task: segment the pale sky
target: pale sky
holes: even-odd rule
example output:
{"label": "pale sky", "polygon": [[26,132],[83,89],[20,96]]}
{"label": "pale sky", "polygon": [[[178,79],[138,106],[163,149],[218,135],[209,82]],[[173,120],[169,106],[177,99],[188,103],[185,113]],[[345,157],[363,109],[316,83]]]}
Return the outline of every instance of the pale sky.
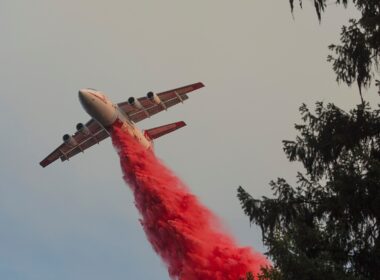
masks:
{"label": "pale sky", "polygon": [[[236,198],[236,189],[240,184],[257,197],[271,194],[268,182],[281,176],[294,183],[297,170],[303,171],[298,164],[288,163],[283,153],[281,140],[295,137],[294,123],[299,121],[298,107],[304,102],[311,106],[317,101],[334,102],[346,110],[360,101],[357,89],[337,85],[331,67],[326,61],[327,45],[337,41],[340,26],[352,12],[331,6],[319,25],[311,3],[306,2],[303,12],[297,9],[293,18],[287,1],[264,0],[236,1],[219,0],[103,1],[0,0],[0,127],[2,132],[0,151],[0,279],[79,279],[168,279],[166,268],[151,248],[139,223],[131,192],[123,181],[116,153],[108,140],[65,163],[57,162],[44,169],[37,164],[61,142],[62,134],[73,133],[78,122],[86,122],[89,118],[80,105],[77,92],[80,88],[91,87],[104,91],[114,102],[126,101],[130,96],[142,96],[151,90],[159,92],[202,80],[206,87],[193,95],[186,103],[138,124],[143,129],[184,119],[189,126],[156,141],[156,154],[183,179],[200,200],[219,216],[226,228],[236,239],[240,245],[251,246],[262,252],[261,232],[255,227],[251,227]],[[379,99],[373,87],[364,96],[375,104]]]}

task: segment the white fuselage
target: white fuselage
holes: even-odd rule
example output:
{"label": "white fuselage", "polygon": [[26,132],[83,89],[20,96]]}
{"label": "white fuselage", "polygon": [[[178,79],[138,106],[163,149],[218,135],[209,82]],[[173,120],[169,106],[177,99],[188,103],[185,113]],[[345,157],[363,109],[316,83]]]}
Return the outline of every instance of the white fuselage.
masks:
{"label": "white fuselage", "polygon": [[124,132],[129,134],[135,138],[139,141],[141,145],[148,149],[152,147],[152,143],[144,134],[128,117],[117,105],[112,103],[104,94],[98,91],[91,89],[81,89],[79,92],[79,98],[82,105],[85,110],[91,117],[97,121],[106,129],[110,131],[112,130],[112,127],[116,126],[120,127]]}

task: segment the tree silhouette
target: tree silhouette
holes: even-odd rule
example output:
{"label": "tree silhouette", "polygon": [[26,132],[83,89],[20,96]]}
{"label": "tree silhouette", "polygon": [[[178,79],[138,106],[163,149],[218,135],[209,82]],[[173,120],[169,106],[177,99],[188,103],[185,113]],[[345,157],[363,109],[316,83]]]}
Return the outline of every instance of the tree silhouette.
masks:
{"label": "tree silhouette", "polygon": [[298,183],[294,188],[281,177],[270,183],[273,191],[273,198],[264,197],[257,199],[248,194],[243,188],[239,187],[238,196],[244,210],[252,223],[256,224],[261,228],[264,243],[268,249],[268,254],[276,265],[264,279],[325,279],[348,280],[354,279],[367,280],[380,279],[380,128],[380,109],[372,110],[368,104],[362,104],[347,113],[332,104],[325,106],[321,103],[317,103],[315,113],[311,112],[305,104],[300,107],[303,123],[295,125],[298,135],[294,141],[283,141],[285,154],[290,161],[298,161],[305,167],[305,173],[297,173]]}
{"label": "tree silhouette", "polygon": [[[362,92],[362,88],[366,88],[370,86],[373,76],[373,71],[378,70],[380,55],[380,0],[353,0],[351,1],[360,13],[359,19],[350,19],[347,25],[343,25],[341,29],[340,40],[340,44],[332,44],[328,47],[333,53],[326,58],[332,65],[333,69],[336,74],[336,81],[343,82],[349,86],[356,82],[358,86],[362,103],[364,103]],[[318,19],[321,20],[322,14],[326,9],[328,4],[334,3],[326,0],[313,0]],[[346,0],[336,0],[335,4],[346,6],[351,2]],[[289,0],[292,12],[294,9],[294,0]],[[299,4],[302,9],[303,0],[299,0]]]}

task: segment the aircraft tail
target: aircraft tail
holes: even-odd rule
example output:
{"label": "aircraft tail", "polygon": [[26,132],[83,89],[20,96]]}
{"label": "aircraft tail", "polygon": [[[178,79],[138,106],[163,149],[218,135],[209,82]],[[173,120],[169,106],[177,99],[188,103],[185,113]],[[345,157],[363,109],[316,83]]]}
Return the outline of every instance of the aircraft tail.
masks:
{"label": "aircraft tail", "polygon": [[172,132],[182,127],[186,126],[186,123],[182,121],[178,122],[177,122],[165,125],[150,129],[144,131],[145,136],[152,140],[160,137],[167,134]]}

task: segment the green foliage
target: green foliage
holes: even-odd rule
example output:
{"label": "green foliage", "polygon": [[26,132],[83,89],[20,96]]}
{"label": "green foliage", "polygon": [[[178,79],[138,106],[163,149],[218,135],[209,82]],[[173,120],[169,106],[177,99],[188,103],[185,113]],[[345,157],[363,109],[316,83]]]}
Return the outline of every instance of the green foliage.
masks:
{"label": "green foliage", "polygon": [[348,113],[331,104],[325,106],[321,103],[317,103],[315,113],[310,112],[306,105],[300,107],[303,123],[294,125],[299,134],[294,141],[283,141],[285,152],[289,160],[301,162],[306,170],[306,174],[298,173],[297,187],[293,187],[281,178],[271,182],[274,198],[263,197],[256,200],[242,188],[238,188],[238,197],[245,212],[249,217],[251,222],[260,226],[265,244],[268,248],[268,254],[273,260],[275,268],[267,271],[267,279],[338,279],[342,280],[355,279],[379,279],[380,269],[380,110],[371,110],[368,104],[363,104]]}
{"label": "green foliage", "polygon": [[246,280],[254,280],[254,277],[252,273],[250,271],[248,274],[247,272]]}
{"label": "green foliage", "polygon": [[[341,44],[338,45],[332,44],[328,48],[334,53],[328,56],[327,60],[332,63],[333,69],[336,74],[336,81],[345,83],[350,87],[355,81],[359,87],[359,91],[363,104],[362,89],[368,87],[371,83],[374,69],[378,69],[380,56],[380,0],[351,0],[360,13],[359,19],[349,19],[349,26],[343,26],[341,32],[340,40]],[[331,4],[331,0],[314,0],[315,9],[319,20],[321,20],[321,16],[327,7],[327,3]],[[336,5],[340,5],[347,6],[349,0],[335,0]],[[289,0],[292,12],[294,8],[294,0]],[[299,3],[302,9],[302,0],[299,0]]]}
{"label": "green foliage", "polygon": [[241,278],[238,280],[254,280],[254,277],[252,273],[250,272],[247,273],[245,278]]}
{"label": "green foliage", "polygon": [[[313,0],[315,9],[319,20],[321,20],[322,11],[323,12],[324,12],[326,8],[328,3],[331,3],[331,1],[321,0]],[[336,0],[335,3],[344,5],[344,7],[347,7],[348,1],[349,0]],[[289,0],[289,1],[291,8],[292,13],[294,9],[294,0]],[[302,9],[302,5],[303,1],[301,0],[299,0],[299,4]],[[356,1],[357,0],[354,0],[354,4]],[[363,2],[365,1],[360,1]]]}
{"label": "green foliage", "polygon": [[277,269],[272,267],[270,268],[266,268],[262,269],[262,273],[258,276],[258,280],[269,280],[267,279],[274,280],[279,280],[283,279],[283,277],[282,272]]}

